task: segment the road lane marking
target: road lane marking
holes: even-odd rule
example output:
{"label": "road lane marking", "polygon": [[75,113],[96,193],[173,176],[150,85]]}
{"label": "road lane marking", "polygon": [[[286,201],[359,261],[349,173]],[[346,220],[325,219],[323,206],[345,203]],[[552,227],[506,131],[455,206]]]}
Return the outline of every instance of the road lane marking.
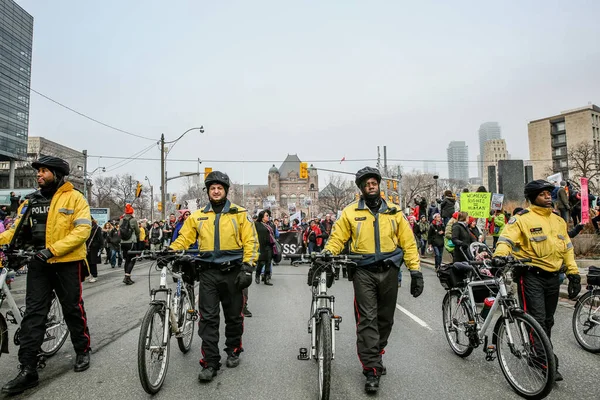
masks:
{"label": "road lane marking", "polygon": [[423,327],[431,331],[433,329],[429,327],[427,323],[426,323],[421,319],[406,309],[401,306],[397,304],[396,305],[397,309],[405,314],[416,322]]}

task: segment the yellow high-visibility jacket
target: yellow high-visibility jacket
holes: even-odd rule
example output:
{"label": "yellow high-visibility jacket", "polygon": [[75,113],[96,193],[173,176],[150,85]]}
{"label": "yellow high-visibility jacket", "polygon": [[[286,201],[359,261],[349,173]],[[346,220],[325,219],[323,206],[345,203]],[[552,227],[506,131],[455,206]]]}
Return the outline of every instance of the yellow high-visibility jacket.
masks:
{"label": "yellow high-visibility jacket", "polygon": [[[83,195],[75,189],[69,181],[58,188],[51,201],[46,224],[46,247],[55,255],[46,262],[55,263],[86,260],[86,242],[91,232],[91,218],[89,205]],[[11,228],[0,235],[0,245],[11,243],[18,226],[24,222],[23,218],[29,205],[29,200],[25,200],[19,209],[17,217]]]}
{"label": "yellow high-visibility jacket", "polygon": [[199,259],[205,263],[223,264],[235,261],[240,261],[254,265],[258,258],[258,239],[254,224],[246,209],[227,201],[220,215],[214,212],[210,203],[204,208],[193,212],[186,220],[180,230],[177,238],[169,247],[174,250],[185,250],[198,241]]}
{"label": "yellow high-visibility jacket", "polygon": [[342,215],[335,223],[325,248],[336,255],[341,253],[346,243],[350,240],[350,254],[363,255],[364,259],[357,262],[358,266],[365,266],[386,260],[391,260],[396,266],[400,267],[403,261],[410,270],[420,270],[420,261],[415,237],[409,223],[403,213],[395,206],[383,200],[378,213],[374,215],[366,205],[363,198],[350,204],[342,211]]}
{"label": "yellow high-visibility jacket", "polygon": [[140,231],[139,240],[140,242],[144,242],[146,238],[146,229],[144,227],[140,227]]}
{"label": "yellow high-visibility jacket", "polygon": [[568,235],[566,223],[562,218],[552,212],[552,208],[545,208],[532,205],[511,218],[505,226],[498,240],[494,256],[506,256],[511,254],[518,258],[531,258],[532,260],[529,264],[550,272],[558,272],[564,263],[567,268],[567,274],[578,274],[579,272],[575,262],[573,246]]}

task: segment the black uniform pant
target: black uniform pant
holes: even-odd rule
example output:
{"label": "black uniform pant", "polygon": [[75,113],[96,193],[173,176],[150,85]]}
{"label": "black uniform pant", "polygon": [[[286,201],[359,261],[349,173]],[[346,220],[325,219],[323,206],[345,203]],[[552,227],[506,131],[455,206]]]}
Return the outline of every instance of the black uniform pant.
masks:
{"label": "black uniform pant", "polygon": [[379,272],[357,267],[353,281],[355,296],[355,316],[357,327],[357,348],[358,356],[363,368],[363,373],[366,375],[372,372],[380,376],[382,369],[382,357],[389,338],[394,320],[398,287],[397,283],[398,273],[398,268],[392,267]]}
{"label": "black uniform pant", "polygon": [[18,354],[19,362],[23,365],[36,365],[38,353],[43,341],[46,329],[47,315],[49,311],[52,299],[51,294],[54,289],[59,300],[75,351],[79,354],[90,350],[90,336],[87,323],[87,319],[82,296],[82,272],[81,268],[85,268],[83,261],[49,264],[34,260],[28,264],[26,303],[26,311],[21,325],[20,338],[21,343]]}
{"label": "black uniform pant", "polygon": [[225,350],[228,355],[241,353],[243,350],[242,345],[243,323],[243,307],[245,303],[243,291],[237,288],[234,282],[240,270],[239,266],[232,268],[228,271],[222,271],[217,268],[208,268],[202,266],[199,273],[199,294],[198,298],[200,315],[198,333],[202,340],[201,350],[203,358],[199,363],[204,367],[212,367],[218,370],[221,365],[220,361],[221,357],[218,347],[219,338],[220,306],[222,305],[225,321]]}
{"label": "black uniform pant", "polygon": [[136,244],[134,243],[121,243],[121,248],[123,253],[123,257],[125,261],[125,267],[124,265],[125,274],[131,274],[132,271],[135,264],[134,255],[129,254],[129,251],[133,251],[136,250]]}
{"label": "black uniform pant", "polygon": [[[519,295],[519,299],[525,312],[529,314],[541,325],[549,339],[551,339],[551,330],[554,324],[554,316],[558,303],[560,288],[560,280],[558,274],[553,274],[541,272],[536,272],[536,270],[527,270],[520,279],[518,287]],[[557,359],[557,368],[558,366],[558,357]]]}

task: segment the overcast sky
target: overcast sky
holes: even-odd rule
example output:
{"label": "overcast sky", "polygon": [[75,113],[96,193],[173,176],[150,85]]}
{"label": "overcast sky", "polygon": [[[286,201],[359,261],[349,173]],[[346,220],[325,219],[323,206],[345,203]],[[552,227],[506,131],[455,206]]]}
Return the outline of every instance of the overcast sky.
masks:
{"label": "overcast sky", "polygon": [[[201,164],[228,172],[233,181],[255,184],[266,183],[268,169],[274,161],[278,167],[289,152],[322,168],[354,171],[367,164],[374,165],[378,146],[387,145],[390,160],[435,160],[439,174],[447,177],[446,150],[451,139],[467,141],[470,161],[478,159],[478,126],[485,121],[498,121],[512,157],[528,159],[527,122],[600,100],[600,44],[600,2],[596,1],[351,1],[312,1],[258,0],[251,1],[65,0],[18,0],[19,4],[34,17],[32,88],[97,119],[127,131],[158,140],[162,132],[171,141],[190,127],[203,125],[206,133],[190,132],[172,149],[169,159],[210,160]],[[128,157],[152,145],[152,141],[128,136],[93,123],[32,93],[29,136],[42,136],[90,154]],[[109,173],[132,173],[141,180],[146,174],[158,188],[160,162],[136,160]],[[168,176],[197,169],[197,162],[168,162]],[[90,157],[89,169],[110,166],[120,160]],[[423,161],[401,161],[404,170],[423,169]],[[323,162],[345,158],[374,160],[367,162]],[[160,158],[158,147],[153,147],[143,157]],[[477,176],[476,162],[472,162],[469,175]],[[261,163],[234,161],[269,161]]]}

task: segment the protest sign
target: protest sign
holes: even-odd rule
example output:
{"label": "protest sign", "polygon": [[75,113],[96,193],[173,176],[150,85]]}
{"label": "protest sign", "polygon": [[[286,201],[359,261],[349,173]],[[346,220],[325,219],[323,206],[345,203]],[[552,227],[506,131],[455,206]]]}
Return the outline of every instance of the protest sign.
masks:
{"label": "protest sign", "polygon": [[295,231],[293,232],[281,232],[278,240],[282,247],[283,251],[283,255],[292,254],[302,254],[302,232]]}
{"label": "protest sign", "polygon": [[580,178],[581,194],[580,192],[581,202],[581,224],[585,224],[589,223],[589,206],[588,183],[588,178]]}
{"label": "protest sign", "polygon": [[499,194],[493,193],[491,199],[491,209],[494,210],[502,210],[504,196],[503,194]]}
{"label": "protest sign", "polygon": [[93,219],[97,221],[98,226],[103,227],[110,219],[110,209],[108,208],[90,208],[90,213]]}
{"label": "protest sign", "polygon": [[468,192],[464,193],[461,193],[460,200],[460,212],[467,212],[471,216],[475,218],[486,218],[489,216],[490,208],[491,197],[491,193],[479,192]]}

